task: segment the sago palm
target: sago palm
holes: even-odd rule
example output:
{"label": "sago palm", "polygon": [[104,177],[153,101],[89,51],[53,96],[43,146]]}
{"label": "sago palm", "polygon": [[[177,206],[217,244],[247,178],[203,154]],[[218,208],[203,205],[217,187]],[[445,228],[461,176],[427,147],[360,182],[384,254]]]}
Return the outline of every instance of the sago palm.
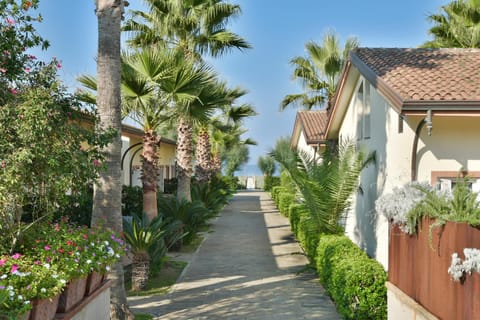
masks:
{"label": "sago palm", "polygon": [[332,98],[335,92],[339,76],[351,50],[358,46],[358,41],[354,38],[348,38],[342,51],[337,36],[332,32],[327,32],[321,44],[311,41],[304,44],[307,52],[307,57],[299,56],[293,58],[290,63],[294,68],[292,76],[293,79],[299,81],[305,92],[285,96],[280,105],[281,111],[290,106],[301,107],[309,110],[315,107],[320,107],[324,105],[326,101]]}

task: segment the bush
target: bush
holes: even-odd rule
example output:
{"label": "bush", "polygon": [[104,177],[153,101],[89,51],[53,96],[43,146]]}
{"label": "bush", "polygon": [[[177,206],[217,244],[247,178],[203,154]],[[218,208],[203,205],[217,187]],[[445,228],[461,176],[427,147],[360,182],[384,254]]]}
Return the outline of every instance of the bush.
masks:
{"label": "bush", "polygon": [[280,212],[284,215],[288,217],[289,212],[288,211],[289,208],[291,204],[293,204],[295,200],[295,196],[294,194],[282,192],[283,193],[279,193],[278,198],[278,207]]}
{"label": "bush", "polygon": [[174,194],[176,193],[178,181],[177,178],[173,178],[169,179],[164,179],[164,193],[167,194]]}
{"label": "bush", "polygon": [[297,228],[297,238],[304,250],[307,256],[311,262],[314,262],[320,234],[319,233],[315,225],[311,220],[311,217],[308,211],[305,211],[300,214],[300,216]]}
{"label": "bush", "polygon": [[292,231],[297,237],[298,239],[297,232],[298,226],[300,219],[300,217],[304,214],[308,214],[308,208],[303,204],[293,203],[289,208],[289,212],[288,214]]}
{"label": "bush", "polygon": [[357,246],[349,239],[345,236],[341,235],[321,235],[317,249],[316,266],[320,281],[335,302],[338,311],[347,319],[387,319],[386,289],[385,284],[387,278],[386,273],[378,262],[370,258]]}
{"label": "bush", "polygon": [[278,205],[278,194],[281,192],[285,192],[288,190],[284,187],[280,186],[276,186],[272,188],[271,194],[272,198],[277,205]]}
{"label": "bush", "polygon": [[143,191],[142,187],[138,186],[130,186],[124,185],[122,188],[122,216],[134,216],[142,218],[143,214]]}
{"label": "bush", "polygon": [[271,191],[272,188],[280,185],[280,177],[274,176],[265,176],[264,185],[264,190],[267,191]]}

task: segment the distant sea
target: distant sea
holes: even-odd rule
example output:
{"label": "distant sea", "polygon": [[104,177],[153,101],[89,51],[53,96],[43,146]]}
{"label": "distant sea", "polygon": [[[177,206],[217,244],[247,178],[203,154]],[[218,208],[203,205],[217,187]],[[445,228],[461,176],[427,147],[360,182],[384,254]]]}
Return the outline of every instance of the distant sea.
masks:
{"label": "distant sea", "polygon": [[245,164],[247,165],[243,165],[242,168],[234,173],[235,176],[261,176],[263,175],[257,165],[253,164]]}

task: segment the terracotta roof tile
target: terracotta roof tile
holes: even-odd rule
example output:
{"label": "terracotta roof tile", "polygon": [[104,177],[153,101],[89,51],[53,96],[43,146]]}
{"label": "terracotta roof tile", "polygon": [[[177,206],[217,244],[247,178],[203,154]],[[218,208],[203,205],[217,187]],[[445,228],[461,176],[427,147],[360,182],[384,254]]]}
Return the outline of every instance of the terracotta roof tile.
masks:
{"label": "terracotta roof tile", "polygon": [[378,77],[400,97],[403,102],[416,101],[480,101],[480,49],[415,49],[393,48],[357,48],[352,53],[352,62],[356,64],[353,58],[357,57]]}
{"label": "terracotta roof tile", "polygon": [[325,131],[327,126],[328,118],[327,112],[324,110],[317,110],[313,111],[300,111],[296,114],[302,126],[306,137],[307,143],[317,143],[321,141],[325,140]]}

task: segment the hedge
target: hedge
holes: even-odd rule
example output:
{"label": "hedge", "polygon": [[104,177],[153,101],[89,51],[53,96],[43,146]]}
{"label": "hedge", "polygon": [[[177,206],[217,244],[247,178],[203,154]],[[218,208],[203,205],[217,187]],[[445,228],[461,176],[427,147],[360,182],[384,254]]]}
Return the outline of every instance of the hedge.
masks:
{"label": "hedge", "polygon": [[281,186],[276,186],[272,188],[271,194],[272,198],[277,205],[278,207],[278,194],[281,192],[285,192],[288,190],[285,187]]}
{"label": "hedge", "polygon": [[316,266],[320,281],[335,303],[339,312],[347,319],[387,319],[387,291],[385,285],[387,279],[387,275],[383,268],[377,261],[370,258],[356,245],[344,235],[321,235],[317,249]]}
{"label": "hedge", "polygon": [[295,195],[291,193],[286,192],[282,192],[278,194],[278,208],[279,210],[283,215],[288,217],[289,212],[288,211],[289,206],[294,203],[295,199]]}

